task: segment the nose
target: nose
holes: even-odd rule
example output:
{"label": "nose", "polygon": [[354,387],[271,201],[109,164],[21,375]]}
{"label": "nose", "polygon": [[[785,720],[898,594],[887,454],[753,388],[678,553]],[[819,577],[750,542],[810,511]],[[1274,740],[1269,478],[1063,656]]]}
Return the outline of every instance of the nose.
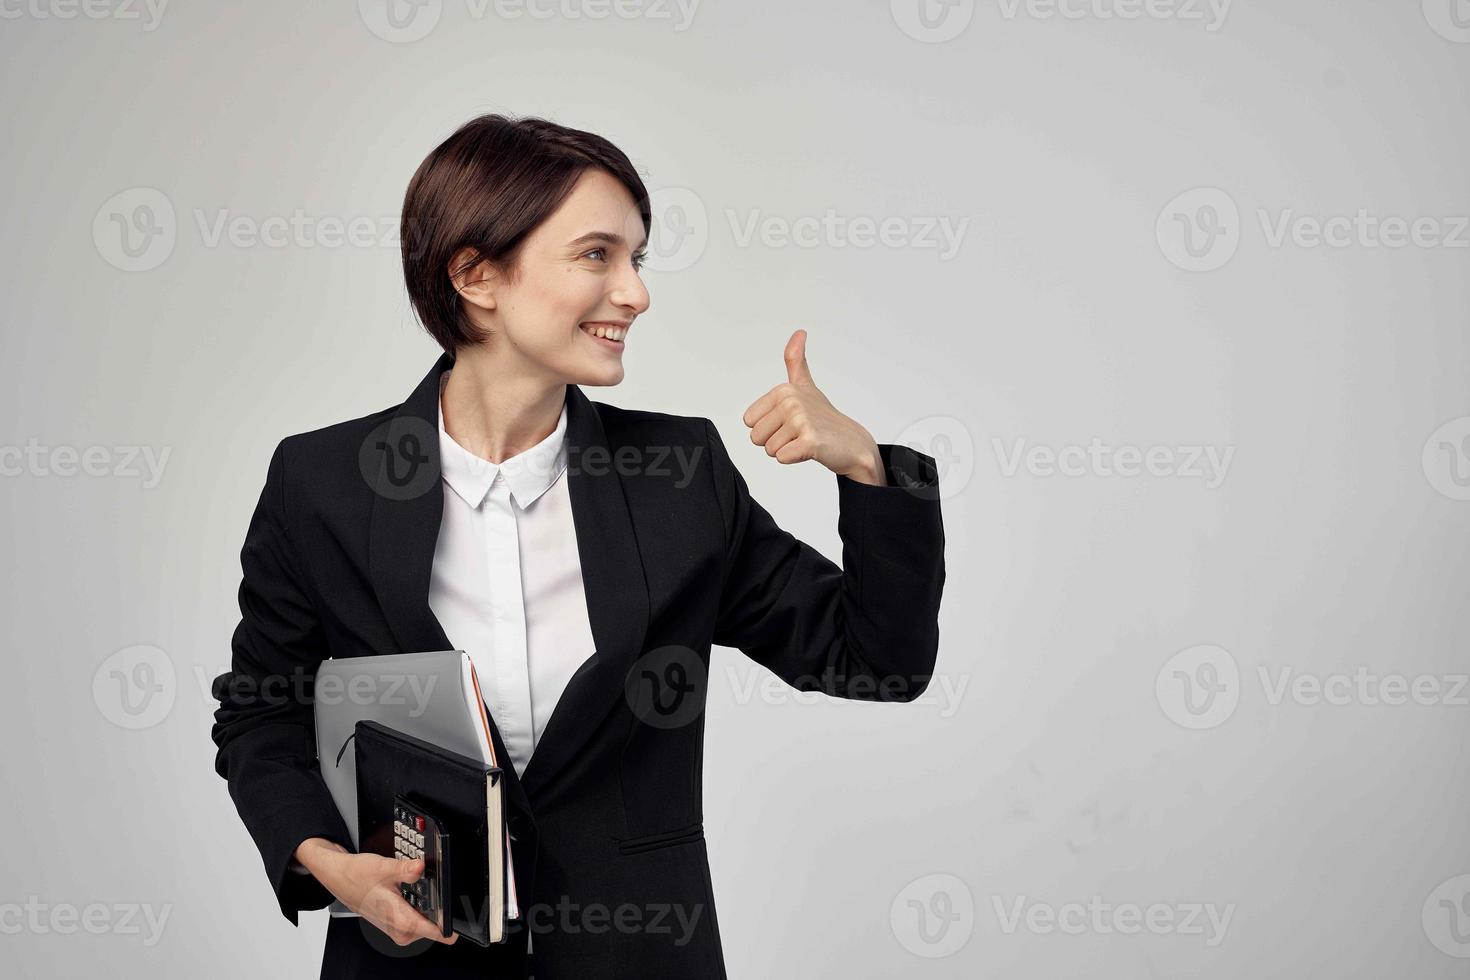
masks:
{"label": "nose", "polygon": [[610,302],[627,311],[630,317],[640,315],[650,307],[651,299],[638,271],[629,263],[617,276],[609,296]]}

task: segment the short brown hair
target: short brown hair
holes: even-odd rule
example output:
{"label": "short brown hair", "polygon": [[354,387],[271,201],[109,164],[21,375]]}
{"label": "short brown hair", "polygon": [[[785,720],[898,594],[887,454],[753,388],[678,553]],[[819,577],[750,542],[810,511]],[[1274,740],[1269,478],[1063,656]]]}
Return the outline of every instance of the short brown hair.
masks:
{"label": "short brown hair", "polygon": [[534,117],[518,118],[486,113],[464,124],[425,158],[412,178],[405,195],[400,231],[403,268],[409,297],[423,327],[451,355],[461,346],[482,343],[486,335],[466,317],[449,275],[448,262],[464,247],[476,251],[470,265],[489,260],[514,281],[520,250],[530,232],[553,213],[570,194],[580,175],[592,168],[604,169],[628,189],[640,209],[646,235],[652,225],[647,189],[626,155],[603,137]]}

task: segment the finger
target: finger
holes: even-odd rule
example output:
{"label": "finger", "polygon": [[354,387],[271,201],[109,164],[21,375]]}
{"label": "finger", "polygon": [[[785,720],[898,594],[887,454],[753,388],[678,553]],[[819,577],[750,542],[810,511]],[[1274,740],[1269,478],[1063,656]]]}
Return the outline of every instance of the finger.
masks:
{"label": "finger", "polygon": [[[410,904],[395,887],[387,890],[395,942],[406,945],[420,938],[428,938],[441,943],[453,945],[459,936],[453,932],[449,938],[443,936],[438,926]],[[394,877],[397,882],[412,883],[422,877],[425,862],[423,858],[395,859]]]}
{"label": "finger", "polygon": [[373,888],[366,897],[360,909],[360,914],[380,930],[398,942],[407,941],[413,929],[412,917],[418,914],[405,900],[395,884],[383,883]]}
{"label": "finger", "polygon": [[446,944],[453,944],[457,939],[457,933],[446,939],[441,933],[439,927],[419,910],[410,905],[395,889],[389,894],[389,909],[380,928],[391,937],[397,945],[406,946],[423,939],[427,939]]}
{"label": "finger", "polygon": [[439,943],[451,945],[458,939],[457,934],[453,933],[447,938],[442,935],[438,926],[419,911],[412,910],[417,921],[414,924],[414,939],[421,938],[427,938]]}
{"label": "finger", "polygon": [[748,426],[753,426],[755,422],[775,408],[787,390],[787,382],[775,386],[750,405],[742,415],[742,421]]}
{"label": "finger", "polygon": [[788,376],[788,381],[793,384],[814,384],[806,359],[805,347],[806,341],[806,330],[799,329],[794,333],[786,346],[784,354]]}
{"label": "finger", "polygon": [[419,879],[422,875],[424,868],[424,858],[407,859],[403,858],[395,861],[396,866],[392,872],[393,881],[411,883]]}
{"label": "finger", "polygon": [[368,920],[386,935],[398,946],[407,946],[418,940],[417,926],[413,919],[419,915],[400,898],[401,906],[396,902],[386,911]]}
{"label": "finger", "polygon": [[784,444],[776,454],[774,458],[782,464],[790,464],[809,460],[814,458],[814,452],[806,439],[798,438]]}
{"label": "finger", "polygon": [[777,429],[764,444],[767,454],[774,458],[781,449],[798,438],[799,434],[797,427],[789,422],[785,422]]}
{"label": "finger", "polygon": [[751,441],[756,445],[764,445],[767,441],[786,421],[786,414],[779,410],[772,410],[760,418],[751,429]]}

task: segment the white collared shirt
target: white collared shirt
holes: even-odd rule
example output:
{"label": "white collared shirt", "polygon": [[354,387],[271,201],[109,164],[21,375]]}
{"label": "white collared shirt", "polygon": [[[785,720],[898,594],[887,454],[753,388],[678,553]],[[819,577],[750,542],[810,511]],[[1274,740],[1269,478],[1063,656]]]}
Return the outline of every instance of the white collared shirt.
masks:
{"label": "white collared shirt", "polygon": [[566,473],[566,404],[552,435],[499,465],[471,454],[446,434],[441,397],[450,372],[440,377],[439,437],[444,507],[434,556],[428,602],[452,645],[471,656],[485,699],[518,775],[523,772],[569,679],[594,651]]}

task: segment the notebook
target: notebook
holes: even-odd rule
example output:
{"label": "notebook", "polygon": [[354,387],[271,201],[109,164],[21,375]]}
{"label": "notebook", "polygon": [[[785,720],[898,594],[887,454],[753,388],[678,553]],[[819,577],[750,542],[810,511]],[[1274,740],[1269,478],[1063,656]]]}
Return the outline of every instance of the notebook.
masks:
{"label": "notebook", "polygon": [[[451,650],[323,660],[318,668],[313,690],[317,750],[321,774],[351,836],[354,850],[360,849],[354,737],[357,722],[368,719],[498,769],[485,703],[471,658],[463,651]],[[507,916],[512,919],[520,917],[509,833],[503,833],[507,882]],[[330,914],[337,917],[358,915],[340,902],[331,903]]]}
{"label": "notebook", "polygon": [[355,755],[359,838],[368,852],[394,857],[395,801],[402,796],[437,818],[452,846],[446,848],[447,866],[441,874],[448,887],[448,918],[454,932],[481,946],[504,942],[507,934],[506,852],[498,844],[504,833],[504,783],[500,769],[366,719],[356,724]]}

